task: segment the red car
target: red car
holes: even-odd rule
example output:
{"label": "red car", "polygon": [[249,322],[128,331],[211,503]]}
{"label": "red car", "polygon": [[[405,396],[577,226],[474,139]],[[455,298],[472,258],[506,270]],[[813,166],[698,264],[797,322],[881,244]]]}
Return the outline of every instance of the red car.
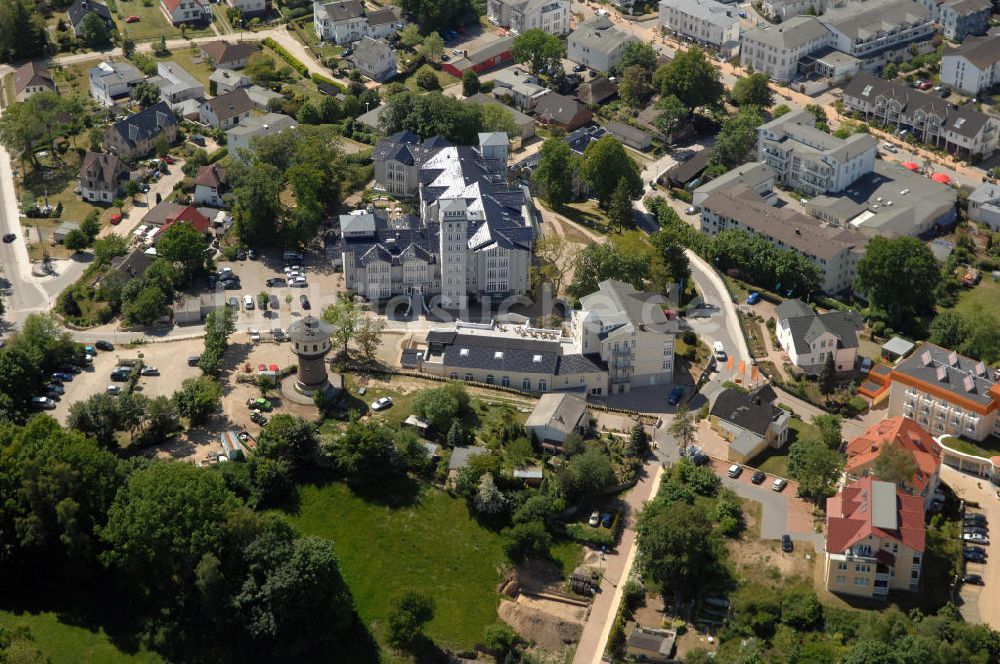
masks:
{"label": "red car", "polygon": [[262,363],[258,365],[258,372],[266,372],[267,370],[267,365]]}
{"label": "red car", "polygon": [[166,155],[163,159],[168,165],[172,165],[176,162],[175,161],[173,157],[169,155]]}
{"label": "red car", "polygon": [[922,90],[927,90],[933,87],[933,83],[929,81],[925,81],[919,85],[919,89]]}
{"label": "red car", "polygon": [[136,15],[131,15],[133,16],[130,16],[125,19],[126,23],[136,23],[140,21],[140,17]]}

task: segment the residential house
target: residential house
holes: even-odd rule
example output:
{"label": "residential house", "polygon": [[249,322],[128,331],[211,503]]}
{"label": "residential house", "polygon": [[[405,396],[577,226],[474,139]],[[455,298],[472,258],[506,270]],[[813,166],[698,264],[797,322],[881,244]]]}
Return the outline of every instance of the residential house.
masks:
{"label": "residential house", "polygon": [[108,127],[104,135],[104,144],[109,151],[126,161],[132,161],[148,154],[154,149],[156,141],[162,137],[171,145],[176,139],[178,123],[173,112],[167,104],[162,101]]}
{"label": "residential house", "polygon": [[324,41],[329,41],[339,44],[349,43],[360,40],[365,34],[367,24],[364,5],[360,0],[339,0],[334,2],[326,3],[314,2],[314,29],[318,37]]}
{"label": "residential house", "polygon": [[426,335],[426,347],[416,359],[419,371],[455,380],[491,384],[537,393],[570,391],[599,396],[607,393],[607,367],[595,356],[581,354],[572,340],[562,337],[559,330],[540,330],[519,326],[466,323],[460,321],[453,326],[433,329]]}
{"label": "residential house", "polygon": [[68,221],[64,221],[51,231],[50,236],[50,242],[57,244],[62,244],[67,236],[72,232],[80,230],[80,224]]}
{"label": "residential house", "polygon": [[[482,93],[478,93],[469,97],[463,99],[464,103],[479,105],[493,104],[502,106],[512,116],[514,123],[518,130],[518,134],[522,140],[535,136],[535,124],[534,119],[518,110],[514,108],[507,107],[497,101],[495,97]],[[357,120],[361,121],[360,116]]]}
{"label": "residential house", "polygon": [[861,71],[843,88],[843,100],[846,110],[856,114],[868,121],[891,127],[894,131],[907,130],[924,143],[968,159],[986,158],[996,151],[998,139],[998,120],[969,105],[954,107],[936,95],[930,95],[900,83],[883,80]]}
{"label": "residential house", "polygon": [[1000,387],[997,371],[981,362],[933,344],[923,343],[910,356],[895,364],[889,377],[889,400],[888,413],[890,417],[904,416],[915,420],[934,436],[948,435],[979,441],[1000,434]]}
{"label": "residential house", "polygon": [[277,101],[284,99],[282,95],[274,91],[259,85],[250,85],[243,88],[250,100],[254,108],[261,111],[269,111]]}
{"label": "residential house", "polygon": [[798,299],[787,299],[777,306],[775,334],[781,347],[787,354],[792,364],[810,374],[820,374],[828,359],[832,358],[835,372],[853,372],[858,355],[859,340],[857,335],[863,328],[863,321],[855,311],[832,311],[820,314],[813,310],[811,306]]}
{"label": "residential house", "polygon": [[610,81],[607,77],[599,76],[592,79],[580,85],[577,90],[577,98],[583,103],[592,106],[599,106],[607,102],[618,94],[618,84]]}
{"label": "residential house", "polygon": [[606,279],[598,284],[598,290],[581,298],[581,309],[573,311],[570,323],[570,334],[583,355],[593,354],[608,367],[609,394],[627,393],[636,388],[667,385],[673,383],[675,342],[679,327],[676,315],[665,311],[669,301],[657,293],[637,291],[629,284]]}
{"label": "residential house", "polygon": [[939,484],[942,455],[941,447],[928,432],[912,419],[898,416],[877,422],[847,444],[845,471],[848,476],[854,479],[870,476],[880,479],[875,471],[876,461],[891,445],[903,451],[913,459],[916,469],[912,477],[899,484],[909,494],[923,498],[925,511],[930,507]]}
{"label": "residential house", "polygon": [[383,133],[379,121],[379,117],[384,113],[386,106],[380,104],[357,117],[356,121],[370,132],[374,134],[379,135]]}
{"label": "residential house", "polygon": [[648,134],[637,128],[618,122],[611,121],[603,124],[608,133],[616,138],[623,144],[636,150],[646,151],[652,148],[652,137]]}
{"label": "residential house", "polygon": [[660,181],[670,187],[694,188],[700,183],[700,177],[708,166],[714,152],[714,148],[705,148],[697,152],[690,158],[680,162],[666,171],[661,177]]}
{"label": "residential house", "polygon": [[744,33],[741,38],[740,66],[765,73],[773,80],[785,82],[793,80],[798,75],[798,63],[804,57],[831,44],[831,34],[816,16],[795,16],[779,24],[755,28]]}
{"label": "residential house", "polygon": [[693,206],[700,206],[709,195],[717,191],[744,186],[761,197],[766,199],[773,194],[776,177],[775,171],[765,164],[758,162],[752,162],[737,167],[695,188],[693,192]]}
{"label": "residential house", "polygon": [[391,6],[387,8],[371,12],[367,12],[367,25],[365,34],[371,38],[379,40],[386,40],[396,32],[397,28],[403,26],[395,10]]}
{"label": "residential house", "polygon": [[170,23],[175,26],[211,23],[212,17],[211,9],[207,0],[160,0],[160,7]]}
{"label": "residential house", "polygon": [[676,631],[656,628],[644,627],[636,624],[626,642],[626,654],[631,661],[646,662],[665,664],[676,661],[672,657],[675,648],[676,636]]}
{"label": "residential house", "polygon": [[534,108],[539,98],[551,91],[540,85],[540,81],[534,76],[519,67],[512,67],[500,71],[495,74],[493,80],[494,86],[493,93],[495,97],[509,99],[513,106],[524,111],[529,111]]}
{"label": "residential house", "polygon": [[1000,231],[1000,186],[992,182],[986,182],[979,186],[967,199],[968,211],[968,216],[971,221],[985,224],[994,232]]}
{"label": "residential house", "polygon": [[82,31],[84,19],[90,14],[96,14],[104,23],[105,27],[109,34],[116,29],[112,14],[107,6],[95,0],[75,0],[70,6],[67,11],[68,15],[68,23],[73,31],[75,37],[80,37]]}
{"label": "residential house", "polygon": [[565,131],[572,131],[592,121],[593,113],[590,108],[571,97],[550,92],[538,98],[535,107],[535,117],[538,122],[545,125],[553,125],[561,128]]}
{"label": "residential house", "polygon": [[569,36],[567,42],[567,59],[599,72],[610,72],[616,68],[621,59],[625,44],[629,42],[638,40],[632,33],[616,27],[607,17],[600,16],[578,24],[577,28]]}
{"label": "residential house", "polygon": [[988,0],[921,0],[937,19],[940,32],[945,38],[957,42],[961,42],[970,35],[985,35],[989,28],[989,21],[992,11],[992,3]]}
{"label": "residential house", "polygon": [[258,17],[268,13],[270,8],[268,0],[226,0],[226,4],[239,12],[241,17],[245,19],[249,19],[254,17]]}
{"label": "residential house", "polygon": [[941,58],[940,67],[940,79],[942,84],[969,95],[978,95],[1000,83],[1000,41],[996,37],[968,38],[958,48],[946,49]]}
{"label": "residential house", "polygon": [[365,35],[356,46],[353,53],[349,58],[352,63],[363,75],[372,80],[382,82],[389,80],[397,75],[397,65],[395,51],[389,43],[383,40],[376,40]]}
{"label": "residential house", "polygon": [[157,76],[150,78],[148,82],[159,88],[162,100],[173,106],[187,100],[199,100],[205,97],[205,86],[175,62],[169,61],[162,61],[157,63]]}
{"label": "residential house", "polygon": [[193,196],[193,204],[221,208],[228,207],[222,196],[225,188],[225,171],[217,163],[200,167],[193,182],[195,188]]}
{"label": "residential house", "polygon": [[911,495],[892,484],[865,477],[849,484],[836,495],[827,499],[825,572],[827,589],[833,593],[885,600],[891,590],[915,591],[919,589],[925,543],[924,507],[921,497]]}
{"label": "residential house", "polygon": [[110,203],[119,197],[124,181],[129,180],[129,170],[125,163],[115,155],[88,151],[85,155],[80,168],[79,179],[80,195],[83,200],[94,202]]}
{"label": "residential house", "polygon": [[203,235],[208,235],[212,228],[212,220],[197,208],[189,205],[183,207],[179,210],[172,213],[166,218],[165,223],[156,230],[153,236],[153,241],[154,245],[165,232],[175,224],[187,224]]}
{"label": "residential house", "polygon": [[217,40],[200,44],[201,53],[218,69],[238,70],[245,67],[251,56],[259,52],[259,46],[253,43],[239,42],[234,43],[223,40]]}
{"label": "residential house", "polygon": [[513,36],[507,36],[489,42],[472,51],[465,50],[462,55],[442,64],[442,70],[457,77],[461,78],[466,71],[473,71],[480,74],[490,71],[513,61],[513,56],[510,51],[514,38]]}
{"label": "residential house", "polygon": [[860,176],[872,171],[877,153],[877,141],[868,133],[855,133],[844,140],[815,128],[815,116],[807,110],[798,110],[785,114],[758,127],[758,161],[766,163],[774,169],[779,182],[789,189],[801,191],[811,196],[844,190]]}
{"label": "residential house", "polygon": [[544,450],[550,453],[560,453],[565,439],[573,433],[583,437],[590,431],[592,419],[586,408],[586,397],[563,392],[543,394],[534,407],[525,424],[525,430],[537,440]]}
{"label": "residential house", "polygon": [[729,443],[727,459],[739,463],[746,463],[761,453],[767,448],[780,449],[786,445],[791,416],[789,412],[775,405],[778,397],[770,385],[766,384],[749,392],[739,388],[724,388],[716,397],[709,414],[710,427]]}
{"label": "residential house", "polygon": [[228,153],[232,156],[238,157],[240,152],[246,150],[252,150],[254,138],[277,134],[287,129],[294,129],[297,125],[297,120],[285,115],[276,113],[268,113],[260,116],[252,116],[244,120],[238,125],[231,128],[226,132]]}
{"label": "residential house", "polygon": [[129,97],[133,88],[146,77],[130,62],[102,62],[89,70],[89,88],[91,96],[104,106],[111,106]]}
{"label": "residential house", "polygon": [[487,17],[489,21],[518,35],[529,29],[540,29],[551,35],[564,36],[570,31],[571,13],[571,2],[567,0],[489,0],[487,4]]}
{"label": "residential house", "polygon": [[141,279],[145,274],[146,270],[151,266],[155,259],[152,255],[145,253],[145,248],[138,247],[133,249],[123,256],[119,256],[111,259],[110,270],[119,274],[127,280],[135,278]]}
{"label": "residential house", "polygon": [[727,57],[733,57],[739,48],[740,36],[740,20],[737,14],[737,8],[731,4],[724,4],[715,0],[661,0],[659,4],[659,21],[662,28],[677,36],[689,39],[700,45],[708,47],[723,54]]}
{"label": "residential house", "polygon": [[712,235],[727,229],[736,229],[762,235],[772,244],[780,249],[796,251],[818,267],[822,275],[821,288],[825,293],[838,293],[852,288],[858,262],[863,255],[868,238],[852,228],[834,227],[797,211],[790,206],[778,208],[771,205],[754,190],[741,184],[733,187],[719,187],[701,201],[701,232]]}
{"label": "residential house", "polygon": [[421,216],[404,216],[392,220],[380,209],[357,210],[340,218],[341,242],[339,255],[346,286],[369,300],[386,300],[398,295],[440,294],[442,308],[459,308],[470,296],[482,300],[527,294],[537,218],[527,186],[507,184],[506,169],[508,143],[506,134],[479,134],[479,147],[453,146],[442,139],[429,139],[418,145],[416,138],[402,133],[378,143],[374,151],[376,188],[402,197],[412,195],[415,183]]}
{"label": "residential house", "polygon": [[253,103],[245,90],[241,88],[229,92],[204,101],[199,109],[200,121],[205,124],[218,129],[226,130],[238,124],[243,120],[249,118],[254,107]]}
{"label": "residential house", "polygon": [[253,85],[250,78],[234,70],[222,68],[218,68],[211,73],[210,80],[210,87],[213,95],[220,95],[225,94],[239,88],[247,88]]}
{"label": "residential house", "polygon": [[857,58],[865,71],[876,71],[888,62],[898,62],[912,58],[911,49],[921,52],[933,51],[931,40],[936,30],[935,17],[929,9],[915,0],[887,0],[877,4],[865,2],[850,2],[840,7],[829,9],[819,19],[831,33],[830,47]]}
{"label": "residential house", "polygon": [[51,75],[48,70],[31,61],[14,70],[13,78],[14,93],[17,101],[23,101],[35,93],[46,91],[58,92]]}

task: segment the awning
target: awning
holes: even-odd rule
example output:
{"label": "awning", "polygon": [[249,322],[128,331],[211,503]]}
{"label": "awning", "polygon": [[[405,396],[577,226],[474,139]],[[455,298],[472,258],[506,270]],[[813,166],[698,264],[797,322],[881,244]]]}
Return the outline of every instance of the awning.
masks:
{"label": "awning", "polygon": [[939,183],[946,184],[950,184],[951,180],[947,174],[943,173],[935,173],[931,175],[931,179]]}
{"label": "awning", "polygon": [[915,171],[919,170],[919,165],[914,162],[909,161],[905,162],[902,162],[901,165],[908,170]]}

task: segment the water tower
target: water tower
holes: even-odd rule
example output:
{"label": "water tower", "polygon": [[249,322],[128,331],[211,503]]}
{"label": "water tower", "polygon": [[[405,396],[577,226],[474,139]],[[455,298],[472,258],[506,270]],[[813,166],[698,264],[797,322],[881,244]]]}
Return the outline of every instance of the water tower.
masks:
{"label": "water tower", "polygon": [[332,326],[310,315],[292,323],[287,329],[292,351],[298,359],[298,369],[294,388],[300,393],[311,396],[317,391],[326,389],[328,385],[328,377],[324,359],[331,349]]}

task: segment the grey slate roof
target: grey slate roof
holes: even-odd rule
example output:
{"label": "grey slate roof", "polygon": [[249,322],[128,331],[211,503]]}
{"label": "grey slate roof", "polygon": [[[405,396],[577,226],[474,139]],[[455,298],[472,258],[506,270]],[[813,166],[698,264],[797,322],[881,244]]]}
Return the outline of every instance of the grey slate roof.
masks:
{"label": "grey slate roof", "polygon": [[984,37],[967,37],[959,47],[945,51],[942,57],[963,57],[980,69],[985,69],[1000,61],[1000,40],[992,36]]}
{"label": "grey slate roof", "polygon": [[574,98],[551,92],[538,99],[534,109],[537,117],[545,117],[562,124],[567,124],[573,121],[577,114],[586,107]]}
{"label": "grey slate roof", "polygon": [[586,400],[578,396],[565,393],[549,393],[543,395],[536,404],[532,412],[528,417],[525,424],[526,427],[549,427],[568,434],[574,431],[586,413]]}
{"label": "grey slate roof", "polygon": [[356,45],[353,53],[350,58],[356,62],[363,62],[373,64],[377,63],[381,55],[391,53],[393,49],[386,41],[374,39],[365,35]]}
{"label": "grey slate roof", "polygon": [[173,112],[166,102],[161,101],[154,105],[112,125],[111,129],[120,135],[125,142],[130,145],[136,145],[140,140],[153,139],[167,127],[177,125],[177,121]]}
{"label": "grey slate roof", "polygon": [[831,8],[820,17],[820,21],[830,28],[846,35],[853,40],[862,39],[869,39],[879,33],[889,33],[906,25],[918,24],[932,19],[931,11],[921,4],[912,0],[888,0],[869,6],[865,3],[850,3],[838,8]]}
{"label": "grey slate roof", "polygon": [[[563,139],[574,153],[578,155],[582,155],[588,145],[592,142],[597,140],[607,134],[607,130],[602,127],[589,126],[591,127],[582,127],[563,137]],[[534,154],[527,157],[516,163],[512,168],[516,170],[533,169],[537,166],[541,155],[536,151]]]}
{"label": "grey slate roof", "polygon": [[[997,397],[989,393],[996,383],[996,374],[995,370],[974,359],[960,355],[934,344],[925,343],[914,350],[912,354],[895,367],[894,372],[904,374],[946,390],[958,396],[982,405],[990,405]],[[942,377],[938,378],[940,368]]]}
{"label": "grey slate roof", "polygon": [[838,339],[838,348],[858,348],[858,333],[863,327],[863,323],[859,315],[853,311],[844,312],[834,311],[818,314],[802,301],[795,299],[782,302],[776,309],[776,316],[779,322],[786,320],[797,352],[805,353],[810,351],[812,343],[823,334],[828,332]]}
{"label": "grey slate roof", "polygon": [[749,31],[744,35],[744,39],[771,46],[777,49],[795,49],[816,39],[823,38],[829,34],[827,28],[814,16],[795,16],[780,24],[771,26],[767,28],[757,28]]}
{"label": "grey slate roof", "polygon": [[470,446],[468,447],[457,447],[453,449],[449,462],[448,471],[459,470],[467,466],[471,457],[481,455],[489,454],[489,450],[485,448],[477,446]]}
{"label": "grey slate roof", "polygon": [[220,122],[232,117],[244,114],[250,111],[255,107],[253,101],[249,96],[244,88],[238,88],[227,93],[208,99],[205,103],[212,111],[216,116]]}
{"label": "grey slate roof", "polygon": [[628,41],[637,41],[637,39],[631,32],[627,32],[618,28],[606,17],[596,17],[582,23],[569,35],[569,40],[579,45],[600,53],[609,54],[623,42]]}
{"label": "grey slate roof", "polygon": [[321,6],[320,11],[326,14],[330,20],[336,22],[358,18],[365,15],[363,3],[358,0],[343,0],[341,1],[328,3]]}
{"label": "grey slate roof", "polygon": [[931,95],[902,84],[877,78],[863,71],[857,74],[843,89],[845,101],[850,97],[866,100],[874,104],[877,97],[882,96],[897,100],[902,104],[901,112],[910,118],[919,111],[938,116],[942,121],[942,127],[961,135],[971,138],[976,136],[989,119],[987,115],[978,111],[971,105],[954,107],[936,95]]}
{"label": "grey slate roof", "polygon": [[784,413],[772,403],[778,398],[770,385],[765,385],[747,394],[742,389],[728,388],[719,393],[710,411],[710,415],[748,430],[762,437],[766,434],[771,422]]}
{"label": "grey slate roof", "polygon": [[112,15],[108,7],[94,0],[76,0],[67,10],[70,23],[74,26],[80,26],[87,13],[95,13],[104,20],[106,25],[110,26],[114,26]]}

